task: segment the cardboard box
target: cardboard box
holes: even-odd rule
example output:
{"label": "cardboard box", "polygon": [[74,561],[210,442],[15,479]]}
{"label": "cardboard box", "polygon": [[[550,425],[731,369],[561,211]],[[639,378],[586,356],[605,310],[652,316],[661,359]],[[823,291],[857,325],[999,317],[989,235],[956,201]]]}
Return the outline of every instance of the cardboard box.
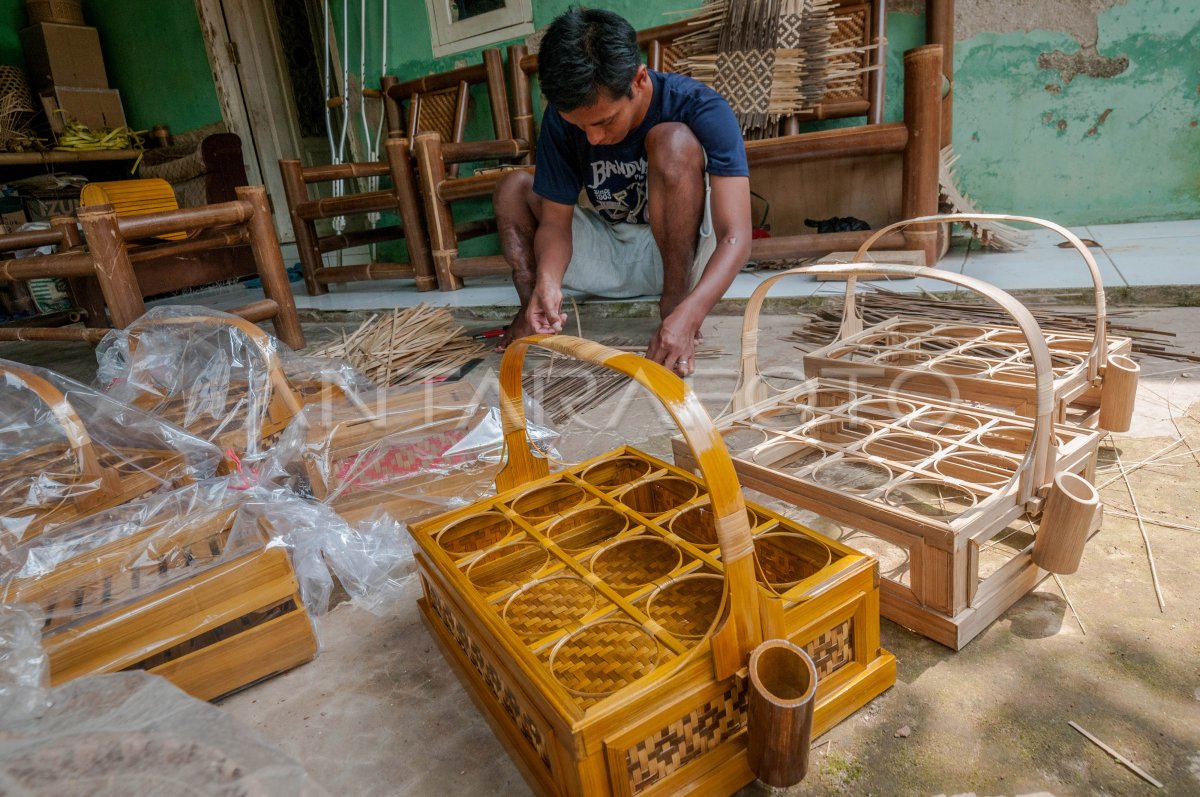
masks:
{"label": "cardboard box", "polygon": [[95,130],[105,130],[127,125],[120,98],[119,90],[59,86],[54,88],[53,95],[42,95],[43,107],[55,135],[60,134],[68,121],[73,120]]}
{"label": "cardboard box", "polygon": [[39,92],[54,86],[66,86],[96,88],[108,88],[108,83],[97,29],[93,27],[45,23],[22,29],[20,36],[25,55],[29,82],[33,90]]}

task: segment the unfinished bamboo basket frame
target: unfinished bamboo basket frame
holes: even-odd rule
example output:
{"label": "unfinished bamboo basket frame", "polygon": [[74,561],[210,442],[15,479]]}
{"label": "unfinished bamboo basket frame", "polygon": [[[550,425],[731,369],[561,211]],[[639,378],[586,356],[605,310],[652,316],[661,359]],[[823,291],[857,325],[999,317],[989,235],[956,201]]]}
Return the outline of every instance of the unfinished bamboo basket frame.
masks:
{"label": "unfinished bamboo basket frame", "polygon": [[[907,552],[909,583],[891,576],[884,581],[883,614],[955,649],[963,645],[1045,575],[1030,560],[1030,543],[984,580],[978,577],[981,549],[1014,522],[1037,515],[1056,475],[1065,471],[1091,476],[1100,436],[1097,432],[1052,422],[1053,397],[1049,349],[1029,311],[1009,295],[977,279],[934,269],[885,264],[855,265],[830,264],[795,269],[770,276],[751,295],[744,320],[741,375],[731,403],[733,410],[717,421],[723,435],[747,429],[760,436],[747,451],[734,456],[743,483],[880,539]],[[848,278],[881,272],[896,276],[930,277],[976,291],[1011,314],[1030,351],[1037,382],[1035,417],[1031,420],[1010,413],[872,385],[856,380],[812,379],[771,398],[759,369],[756,350],[758,314],[770,288],[784,277],[805,274],[840,274]],[[832,478],[837,468],[877,473],[866,486],[848,487]],[[675,440],[676,463],[688,468],[692,462],[687,445]],[[1093,508],[1078,506],[1092,532],[1099,518]],[[790,412],[802,416],[787,424],[772,423],[771,416]],[[1057,532],[1042,525],[1047,537]]]}
{"label": "unfinished bamboo basket frame", "polygon": [[[699,401],[678,377],[639,356],[568,336],[534,336],[513,342],[500,365],[501,413],[508,459],[497,476],[496,497],[410,526],[426,596],[419,602],[434,637],[535,791],[545,794],[667,794],[696,789],[727,795],[752,780],[745,728],[748,660],[765,639],[790,639],[815,658],[820,676],[811,733],[821,733],[894,683],[894,659],[878,646],[878,577],[874,560],[744,500],[727,451]],[[522,365],[527,347],[536,346],[616,370],[641,384],[660,400],[694,450],[701,479],[626,446],[554,474],[530,451],[521,396]],[[776,763],[799,755],[800,738],[792,746],[758,758]],[[776,702],[767,712],[792,716],[804,707]],[[804,727],[802,719],[773,716],[772,726]]]}
{"label": "unfinished bamboo basket frame", "polygon": [[[1016,328],[992,325],[937,324],[898,318],[864,329],[856,304],[856,278],[852,276],[847,281],[841,331],[832,343],[805,355],[805,373],[818,377],[828,371],[843,378],[851,374],[881,384],[893,384],[902,378],[908,390],[947,395],[948,391],[964,399],[1014,408],[1020,414],[1032,414],[1035,397],[1028,347],[1023,344]],[[931,215],[898,222],[876,231],[858,248],[853,262],[861,262],[873,245],[891,232],[913,224],[991,221],[1022,222],[1049,229],[1064,238],[1083,257],[1093,284],[1095,327],[1092,337],[1071,333],[1055,333],[1047,339],[1051,350],[1056,421],[1071,420],[1094,428],[1103,419],[1105,431],[1127,431],[1131,418],[1136,379],[1120,378],[1105,386],[1107,373],[1123,371],[1132,347],[1131,338],[1107,336],[1104,286],[1098,267],[1088,247],[1074,234],[1058,224],[1033,217],[999,214],[957,214]]]}
{"label": "unfinished bamboo basket frame", "polygon": [[[49,572],[12,581],[0,590],[0,603],[32,603],[45,609],[42,642],[49,658],[52,685],[90,674],[138,669],[162,675],[195,697],[211,700],[312,659],[317,649],[315,633],[300,596],[298,581],[284,549],[258,547],[212,565],[224,556],[234,515],[230,512],[189,520],[167,537],[162,522],[61,561]],[[261,522],[258,542],[265,544],[270,536]]]}
{"label": "unfinished bamboo basket frame", "polygon": [[[224,316],[184,316],[143,320],[130,329],[130,353],[135,355],[137,336],[149,326],[203,324],[226,325],[243,334],[265,362],[268,378],[264,385],[266,410],[258,441],[268,444],[288,425],[304,413],[307,442],[304,453],[304,468],[315,497],[322,500],[345,495],[345,509],[380,497],[360,496],[354,499],[335,482],[333,470],[339,461],[371,454],[371,446],[385,437],[412,430],[434,435],[463,427],[473,415],[478,405],[474,389],[459,384],[431,385],[424,389],[394,392],[384,388],[358,398],[345,392],[335,384],[321,382],[298,386],[289,380],[269,336],[257,326],[241,318]],[[146,407],[174,422],[181,423],[184,397],[171,396],[165,404],[148,395]],[[242,431],[234,430],[220,434],[217,442],[222,449],[244,450]],[[222,464],[227,473],[237,466],[228,458]],[[335,502],[335,508],[344,508],[342,502]]]}
{"label": "unfinished bamboo basket frame", "polygon": [[[66,437],[67,448],[41,446],[0,463],[0,513],[6,518],[5,531],[17,533],[13,540],[0,540],[0,552],[10,543],[18,543],[31,538],[46,529],[124,503],[168,483],[181,484],[187,480],[181,476],[173,480],[167,475],[183,462],[181,454],[175,450],[121,449],[111,452],[97,451],[84,423],[64,394],[49,381],[34,373],[0,364],[0,382],[8,388],[30,391],[48,408]],[[28,506],[29,482],[42,476],[71,481],[70,494],[50,505]]]}

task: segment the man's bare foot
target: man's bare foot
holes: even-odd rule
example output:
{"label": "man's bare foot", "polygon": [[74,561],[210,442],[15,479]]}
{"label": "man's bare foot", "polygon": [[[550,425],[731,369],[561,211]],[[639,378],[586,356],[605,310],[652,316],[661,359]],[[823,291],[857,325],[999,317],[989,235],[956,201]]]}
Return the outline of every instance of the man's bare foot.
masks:
{"label": "man's bare foot", "polygon": [[536,333],[532,323],[528,321],[525,308],[522,308],[514,317],[513,321],[509,324],[499,341],[496,350],[501,351],[505,350],[509,344],[518,339]]}

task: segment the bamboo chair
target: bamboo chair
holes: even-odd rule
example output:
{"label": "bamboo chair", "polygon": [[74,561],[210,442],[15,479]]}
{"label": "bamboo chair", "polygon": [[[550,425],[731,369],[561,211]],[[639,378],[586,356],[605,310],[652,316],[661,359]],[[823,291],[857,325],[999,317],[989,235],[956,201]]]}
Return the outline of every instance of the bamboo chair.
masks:
{"label": "bamboo chair", "polygon": [[[328,284],[365,280],[412,278],[418,290],[429,290],[436,286],[420,204],[416,192],[414,171],[407,138],[389,138],[385,143],[385,159],[378,162],[311,166],[305,167],[297,160],[280,160],[280,168],[307,291],[311,296],[326,294]],[[344,249],[400,239],[405,240],[409,262],[374,262],[364,265],[324,266],[323,255]],[[396,213],[400,223],[369,229],[321,235],[316,222],[337,217],[385,212]],[[341,180],[353,185],[357,178],[390,178],[391,188],[311,199],[309,186]]]}
{"label": "bamboo chair", "polygon": [[[513,137],[503,61],[499,49],[488,49],[483,52],[483,64],[452,72],[403,83],[395,82],[385,86],[385,94],[389,99],[389,126],[400,130],[400,102],[409,101],[408,130],[416,133],[413,138],[422,198],[424,203],[438,287],[444,291],[462,287],[462,277],[510,273],[503,256],[460,257],[458,246],[459,241],[494,233],[496,229],[494,218],[477,219],[456,224],[450,203],[467,199],[490,198],[500,177],[529,155],[530,141]],[[494,139],[487,141],[455,140],[456,131],[441,129],[423,120],[429,94],[465,83],[486,82]],[[499,165],[475,170],[472,175],[459,175],[460,164],[495,160]],[[419,121],[414,121],[413,106],[419,110]]]}
{"label": "bamboo chair", "polygon": [[[856,307],[855,279],[847,280],[842,328],[833,343],[805,354],[804,367],[808,376],[834,375],[878,385],[904,384],[906,390],[1009,408],[1020,415],[1033,416],[1037,403],[1037,387],[1029,350],[1017,328],[992,324],[937,324],[898,317],[865,329]],[[1036,225],[1056,232],[1080,254],[1092,279],[1095,322],[1093,335],[1063,332],[1048,334],[1046,340],[1052,357],[1054,420],[1117,433],[1129,430],[1140,368],[1131,358],[1131,338],[1107,335],[1104,285],[1093,255],[1078,237],[1058,224],[1031,217],[990,214],[946,214],[899,222],[877,231],[859,247],[854,261],[861,261],[876,240],[910,224],[967,222],[976,220],[1015,221]],[[753,379],[755,353],[743,362],[745,381]]]}
{"label": "bamboo chair", "polygon": [[[10,416],[24,425],[40,426],[39,418],[53,422],[54,430],[43,430],[37,445],[19,451],[0,463],[0,552],[52,529],[118,505],[165,486],[178,486],[191,482],[195,476],[212,476],[218,453],[190,437],[185,451],[179,431],[97,394],[82,385],[62,383],[52,374],[0,360],[0,399],[9,415],[24,406],[29,408],[24,415]],[[29,429],[13,429],[19,438],[28,434]]]}
{"label": "bamboo chair", "polygon": [[[229,311],[254,322],[272,320],[279,337],[295,349],[304,347],[304,339],[273,224],[265,189],[260,186],[236,188],[238,200],[196,208],[176,209],[120,219],[109,204],[79,209],[78,217],[87,245],[87,252],[77,245],[80,240],[69,221],[61,222],[56,233],[18,233],[19,238],[4,236],[5,245],[65,242],[72,247],[67,252],[7,262],[0,279],[13,280],[37,277],[96,278],[103,305],[86,308],[90,318],[105,319],[115,328],[126,328],[145,313],[144,297],[156,293],[207,284],[213,276],[203,269],[177,265],[177,259],[247,244],[251,247],[266,298]],[[0,340],[72,340],[96,343],[108,332],[102,328],[82,328],[0,327]],[[183,240],[152,240],[176,233],[186,234]],[[173,263],[164,270],[163,262]]]}
{"label": "bamboo chair", "polygon": [[[876,264],[811,266],[772,274],[751,295],[743,323],[741,376],[728,412],[717,421],[743,483],[850,528],[854,543],[878,554],[883,575],[882,614],[953,649],[960,649],[1044,577],[1049,561],[1034,546],[1081,545],[1099,525],[1098,500],[1091,485],[1100,436],[1096,431],[1054,422],[1053,368],[1050,350],[1032,315],[1013,298],[984,282],[950,272],[910,266]],[[1008,313],[1030,354],[1037,389],[1032,418],[906,390],[903,379],[885,387],[869,384],[852,373],[844,378],[816,377],[771,396],[759,366],[756,341],[759,312],[769,290],[783,278],[821,273],[850,278],[881,274],[933,278],[975,291]],[[677,465],[694,468],[695,458],[678,438],[673,445]],[[1066,501],[1072,508],[1065,519],[1049,509]]]}
{"label": "bamboo chair", "polygon": [[[0,259],[0,282],[19,282],[35,278],[63,278],[67,283],[73,307],[65,311],[41,314],[0,325],[0,340],[82,340],[79,328],[59,329],[82,321],[92,325],[104,325],[106,321],[104,295],[118,289],[111,279],[99,279],[97,289],[91,289],[87,284],[92,272],[88,269],[72,268],[71,264],[79,259],[64,256],[71,252],[82,252],[83,240],[73,217],[57,217],[51,220],[51,229],[0,234],[0,254],[50,246],[56,247],[56,252],[49,255],[35,255],[24,259]],[[92,341],[98,340],[104,331],[93,332]]]}
{"label": "bamboo chair", "polygon": [[[261,517],[251,534],[233,532],[236,507],[190,507],[187,516],[162,518],[161,511],[117,525],[85,520],[46,540],[36,540],[8,554],[15,567],[0,582],[0,603],[34,603],[46,614],[41,640],[48,657],[52,686],[89,674],[139,669],[159,674],[197,698],[211,700],[313,659],[318,648],[314,630],[301,599],[297,578],[284,548],[268,547],[270,521]],[[35,558],[42,547],[41,556],[53,563],[46,571],[26,575],[23,563]]]}
{"label": "bamboo chair", "polygon": [[[431,633],[529,783],[540,794],[732,793],[758,775],[779,786],[795,783],[798,750],[895,683],[895,659],[880,646],[875,560],[744,499],[727,452],[702,406],[682,380],[643,358],[570,336],[532,336],[509,345],[500,369],[502,423],[508,460],[496,478],[497,496],[410,526],[424,593],[419,605]],[[612,369],[645,386],[669,413],[695,452],[700,478],[626,445],[553,474],[530,449],[521,397],[522,360],[533,345]],[[808,674],[805,688],[794,691],[793,711],[812,710],[793,736],[768,732],[772,719],[784,720],[778,705],[757,716],[752,706],[763,696],[763,651],[782,646]],[[793,775],[776,779],[771,759]]]}

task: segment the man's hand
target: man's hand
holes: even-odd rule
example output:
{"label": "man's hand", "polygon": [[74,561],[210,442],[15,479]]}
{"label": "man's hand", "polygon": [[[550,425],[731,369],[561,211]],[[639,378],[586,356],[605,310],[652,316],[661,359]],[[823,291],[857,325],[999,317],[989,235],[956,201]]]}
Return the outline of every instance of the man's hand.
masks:
{"label": "man's hand", "polygon": [[647,357],[682,376],[690,376],[695,370],[694,357],[701,321],[693,318],[687,313],[680,309],[665,318],[651,340],[647,349]]}
{"label": "man's hand", "polygon": [[526,316],[534,332],[541,334],[556,334],[562,330],[567,318],[566,314],[561,312],[562,293],[560,288],[554,285],[547,285],[539,284],[535,289],[526,311]]}

